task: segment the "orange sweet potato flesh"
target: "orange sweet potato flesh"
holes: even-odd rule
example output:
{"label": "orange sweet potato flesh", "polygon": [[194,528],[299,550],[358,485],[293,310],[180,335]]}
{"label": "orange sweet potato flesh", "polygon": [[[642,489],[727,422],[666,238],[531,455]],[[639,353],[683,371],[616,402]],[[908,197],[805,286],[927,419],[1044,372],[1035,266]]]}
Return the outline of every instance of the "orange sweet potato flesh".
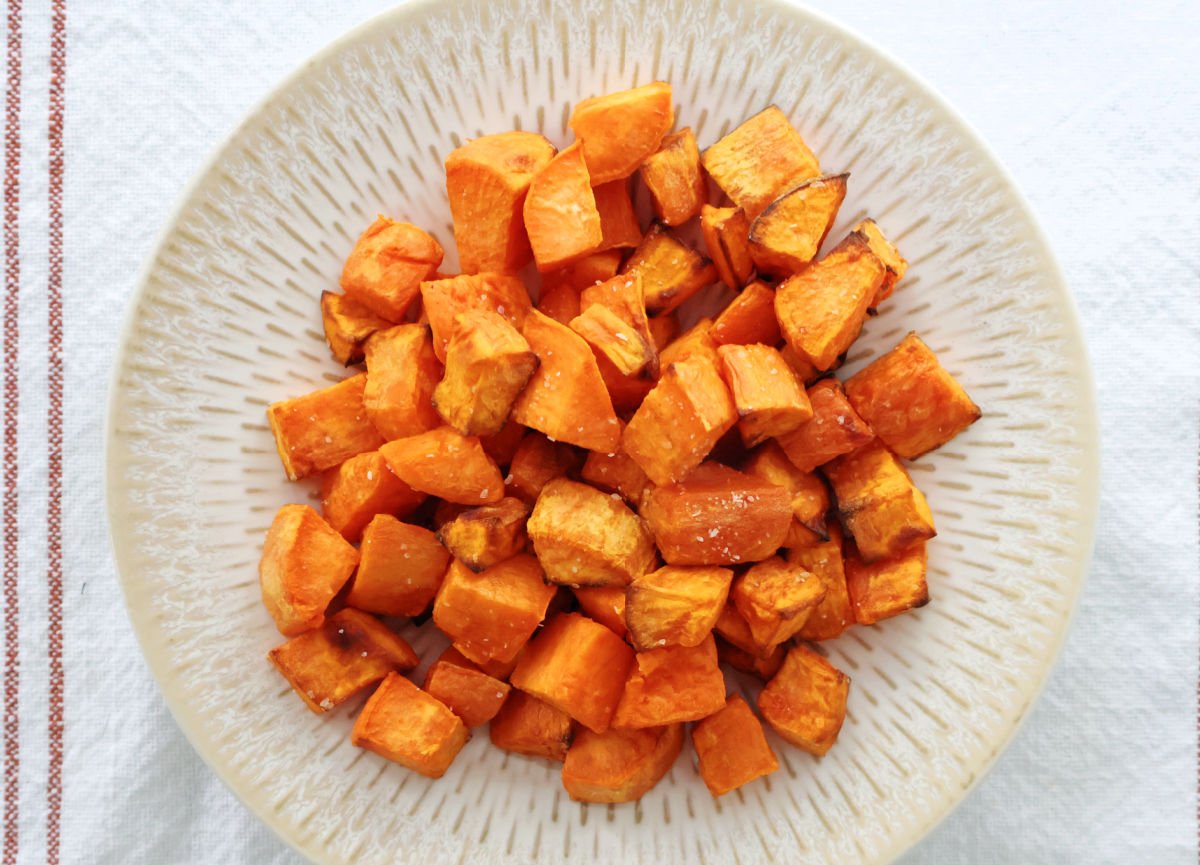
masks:
{"label": "orange sweet potato flesh", "polygon": [[748,474],[778,485],[787,490],[791,498],[794,520],[783,545],[789,547],[821,541],[828,537],[826,517],[830,507],[830,496],[823,480],[817,474],[801,471],[791,462],[776,442],[768,441],[758,448],[743,465],[742,470]]}
{"label": "orange sweet potato flesh", "polygon": [[767,439],[789,433],[813,418],[812,408],[801,382],[777,350],[766,344],[720,346],[718,350],[723,378],[728,386],[739,416],[738,426],[744,445],[751,447]]}
{"label": "orange sweet potato flesh", "polygon": [[516,665],[516,659],[502,662],[492,659],[488,659],[477,663],[472,661],[462,654],[454,645],[449,645],[437,659],[440,661],[474,670],[480,670],[495,679],[505,682],[511,674]]}
{"label": "orange sweet potato flesh", "polygon": [[515,273],[531,260],[532,253],[524,225],[523,206],[532,179],[555,155],[555,147],[541,135],[524,131],[511,131],[477,138],[451,151],[445,162],[447,192],[454,225],[454,237],[463,273],[495,272]]}
{"label": "orange sweet potato flesh", "polygon": [[394,323],[377,315],[364,305],[344,295],[326,291],[321,294],[321,304],[323,327],[327,342],[335,359],[346,367],[361,362],[364,356],[362,345],[376,331],[391,327]]}
{"label": "orange sweet potato flesh", "polygon": [[896,557],[868,564],[861,559],[852,544],[848,544],[845,559],[846,586],[855,621],[866,626],[927,604],[929,599],[926,577],[927,556],[925,544],[921,541]]}
{"label": "orange sweet potato flesh", "polygon": [[829,527],[829,540],[787,550],[787,561],[805,569],[821,580],[826,590],[825,596],[812,612],[798,634],[800,639],[816,642],[836,638],[855,622],[856,618],[849,594],[842,552],[842,535],[836,524]]}
{"label": "orange sweet potato flesh", "polygon": [[425,494],[414,490],[392,473],[380,452],[373,451],[350,458],[324,475],[321,496],[322,514],[328,523],[352,543],[358,542],[367,524],[378,514],[390,514],[403,517],[415,511],[426,498]]}
{"label": "orange sweet potato flesh", "polygon": [[642,179],[650,194],[655,213],[662,222],[670,227],[680,225],[698,215],[707,198],[707,184],[700,160],[700,155],[694,134],[690,128],[685,128],[664,138],[658,151],[646,158],[639,170]]}
{"label": "orange sweet potato flesh", "polygon": [[[753,672],[759,674],[760,667],[777,666],[782,663],[782,657],[779,653],[781,646],[770,647],[761,645],[755,641],[749,625],[733,603],[729,601],[722,611],[714,627],[714,633],[730,646],[742,652],[755,661]],[[780,664],[773,664],[777,656]]]}
{"label": "orange sweet potato flesh", "polygon": [[369,750],[430,778],[441,778],[469,737],[468,728],[447,706],[400,675],[391,673],[368,701],[355,723],[351,737],[353,745]]}
{"label": "orange sweet potato flesh", "polygon": [[748,239],[750,223],[741,207],[728,207],[720,208],[705,204],[701,210],[701,229],[707,253],[712,262],[721,281],[735,291],[746,285],[754,271],[754,265],[750,252]]}
{"label": "orange sweet potato flesh", "polygon": [[567,713],[594,733],[607,730],[621,697],[628,674],[634,663],[634,651],[607,627],[575,613],[566,613],[554,617],[527,646],[510,680],[513,686]]}
{"label": "orange sweet potato flesh", "polygon": [[581,145],[577,142],[558,154],[536,174],[529,188],[523,207],[524,222],[538,271],[547,271],[559,268],[578,258],[600,249],[603,239],[601,220]]}
{"label": "orange sweet potato flesh", "polygon": [[846,194],[848,174],[814,177],[783,193],[754,219],[749,232],[749,249],[758,271],[785,276],[795,273],[808,265],[816,255],[835,219]]}
{"label": "orange sweet potato flesh", "polygon": [[649,480],[640,466],[621,450],[611,454],[590,452],[581,472],[581,478],[598,489],[621,495],[626,501],[635,506],[640,505],[644,493],[650,484]]}
{"label": "orange sweet potato flesh", "polygon": [[630,376],[641,374],[653,360],[656,364],[657,354],[650,341],[610,308],[597,304],[591,304],[569,323],[570,328],[581,336],[592,348],[595,353],[603,355],[621,375]]}
{"label": "orange sweet potato flesh", "polygon": [[799,566],[775,556],[757,564],[736,580],[730,592],[730,598],[747,623],[755,644],[764,647],[773,647],[791,638],[801,629],[826,592],[824,582]]}
{"label": "orange sweet potato flesh", "polygon": [[432,393],[442,375],[442,368],[434,352],[428,327],[416,324],[403,324],[377,333],[367,340],[364,348],[368,371],[363,400],[369,420],[381,434],[389,440],[415,435],[438,427],[442,422],[432,403]]}
{"label": "orange sweet potato flesh", "polygon": [[510,419],[497,433],[480,437],[481,444],[487,454],[500,466],[508,466],[512,461],[521,442],[526,435],[526,428]]}
{"label": "orange sweet potato flesh", "polygon": [[438,628],[453,640],[457,650],[476,664],[492,660],[506,663],[517,656],[544,617],[556,589],[544,582],[542,568],[533,556],[520,554],[476,574],[460,562],[452,562],[436,598],[433,611],[433,619]]}
{"label": "orange sweet potato flesh", "polygon": [[358,374],[335,385],[295,398],[274,403],[269,407],[267,414],[281,461],[289,480],[297,480],[333,467],[360,453],[376,450],[385,441],[368,419],[362,400],[367,381],[366,374]]}
{"label": "orange sweet potato flesh", "polygon": [[705,169],[732,201],[744,210],[748,219],[754,219],[783,192],[810,178],[820,175],[819,163],[798,132],[777,107],[772,105],[750,118],[703,152],[702,158]]}
{"label": "orange sweet potato flesh", "polygon": [[700,355],[712,363],[719,370],[719,358],[716,350],[717,344],[710,333],[714,322],[708,318],[701,318],[693,326],[666,345],[660,352],[659,361],[662,370],[677,362],[684,360],[693,355]]}
{"label": "orange sweet potato flesh", "polygon": [[529,756],[540,757],[561,762],[565,759],[571,739],[572,721],[568,714],[518,690],[512,690],[490,725],[490,737],[492,744],[504,750]]}
{"label": "orange sweet potato flesh", "polygon": [[429,319],[434,350],[439,360],[444,361],[449,343],[455,332],[457,316],[470,310],[486,310],[503,316],[519,331],[532,305],[528,292],[520,278],[496,273],[480,273],[441,278],[423,282],[420,287],[424,311]]}
{"label": "orange sweet potato flesh", "polygon": [[359,561],[359,552],[307,505],[290,504],[282,507],[277,513],[267,534],[259,567],[260,583],[265,606],[283,635],[291,637],[322,624],[327,607],[350,577]]}
{"label": "orange sweet potato flesh", "polygon": [[621,269],[622,274],[638,274],[642,277],[647,311],[657,315],[671,312],[706,286],[717,281],[716,271],[709,259],[690,247],[657,221],[647,231],[640,244]]}
{"label": "orange sweet potato flesh", "polygon": [[840,455],[848,453],[870,442],[875,437],[872,429],[851,406],[840,383],[834,378],[820,380],[807,389],[807,394],[815,416],[791,433],[779,437],[778,442],[791,462],[801,471],[811,471]]}
{"label": "orange sweet potato flesh", "polygon": [[748,285],[722,310],[714,321],[710,330],[710,336],[717,345],[743,345],[759,343],[769,346],[776,346],[782,339],[774,309],[775,297],[773,289],[757,280]]}
{"label": "orange sweet potato flesh", "polygon": [[269,659],[314,713],[324,713],[380,681],[390,672],[401,672],[416,668],[419,658],[404,640],[372,616],[353,609],[344,609],[325,620],[323,624],[292,639],[268,652]]}
{"label": "orange sweet potato flesh", "polygon": [[539,431],[556,440],[607,453],[615,450],[620,440],[620,430],[615,412],[591,349],[585,341],[570,329],[534,310],[526,320],[523,334],[540,361],[539,369],[514,405],[512,416],[516,421]]}
{"label": "orange sweet potato flesh", "polygon": [[627,180],[617,180],[596,186],[593,190],[597,210],[600,216],[602,239],[598,251],[620,248],[630,248],[638,246],[642,238],[642,234],[632,201]]}
{"label": "orange sweet potato flesh", "polygon": [[[655,377],[659,374],[658,351],[646,312],[644,290],[640,274],[618,276],[584,288],[580,295],[581,309],[586,313],[594,306],[606,308],[632,329],[633,334],[626,333],[626,340],[634,345],[633,351],[646,356],[644,367],[650,376]],[[625,374],[632,374],[641,370],[634,369]],[[617,360],[610,356],[615,365]]]}
{"label": "orange sweet potato flesh", "polygon": [[726,688],[724,677],[719,667],[715,643],[711,635],[694,647],[668,646],[638,653],[612,721],[613,728],[638,728],[657,727],[672,723],[698,720],[720,709],[725,701]]}
{"label": "orange sweet potato flesh", "polygon": [[844,720],[850,679],[810,649],[798,645],[791,648],[780,670],[759,695],[758,706],[764,720],[785,740],[817,756],[823,756],[835,742]]}
{"label": "orange sweet potato flesh", "polygon": [[569,125],[579,140],[592,184],[597,185],[628,177],[657,149],[674,122],[671,86],[664,82],[654,82],[635,88],[586,99],[577,104],[569,120]]}
{"label": "orange sweet potato flesh", "polygon": [[867,240],[871,249],[887,267],[887,273],[873,304],[877,306],[893,294],[895,284],[906,275],[908,263],[893,244],[887,239],[873,219],[866,219],[854,227],[852,231],[863,235]]}
{"label": "orange sweet potato flesh", "polygon": [[590,254],[558,269],[541,274],[541,296],[544,301],[548,293],[563,288],[570,288],[577,295],[584,289],[594,284],[615,277],[622,262],[622,249],[610,249]]}
{"label": "orange sweet potato flesh", "polygon": [[347,606],[389,616],[418,616],[425,612],[437,594],[450,562],[450,555],[432,532],[422,527],[405,523],[386,513],[375,516],[363,531],[359,567],[346,599]]}
{"label": "orange sweet potato flesh", "polygon": [[688,479],[677,484],[657,487],[647,494],[641,512],[650,527],[662,556],[668,564],[689,565],[724,565],[758,561],[774,555],[786,537],[792,518],[791,502],[787,490],[716,463],[706,463],[698,468]]}
{"label": "orange sweet potato flesh", "polygon": [[699,770],[702,779],[714,798],[718,797],[777,770],[779,766],[777,758],[766,740],[762,726],[752,709],[741,696],[736,694],[730,697],[723,708],[702,720],[692,728],[692,741],[698,758]]}
{"label": "orange sweet potato flesh", "polygon": [[962,387],[941,365],[936,356],[915,333],[909,333],[897,346],[848,379],[845,385],[846,396],[859,414],[870,424],[876,435],[901,457],[914,459],[944,444],[981,417],[981,412]]}
{"label": "orange sweet potato flesh", "polygon": [[572,799],[579,802],[614,803],[635,801],[650,791],[670,769],[681,750],[684,732],[682,723],[665,727],[630,730],[611,730],[603,734],[581,729],[567,754],[562,773],[563,785]]}
{"label": "orange sweet potato flesh", "polygon": [[620,586],[596,586],[586,587],[580,586],[572,589],[581,610],[590,618],[607,627],[623,639],[627,633],[625,618],[626,604],[626,589]]}
{"label": "orange sweet potato flesh", "polygon": [[516,497],[505,497],[495,504],[466,510],[438,528],[437,536],[456,559],[475,572],[480,572],[523,551],[527,540],[525,526],[529,513],[528,505]]}
{"label": "orange sweet potato flesh", "polygon": [[635,648],[642,651],[668,646],[694,647],[707,640],[726,603],[733,575],[729,569],[713,566],[680,566],[669,565],[635,579],[628,588],[624,610],[630,641]]}
{"label": "orange sweet potato flesh", "polygon": [[778,671],[786,654],[786,644],[776,645],[772,652],[765,658],[736,646],[719,635],[717,641],[719,660],[737,670],[765,681],[773,677]]}
{"label": "orange sweet potato flesh", "polygon": [[559,323],[569,326],[571,321],[579,315],[581,311],[580,294],[576,289],[566,285],[548,289],[543,288],[539,301],[538,308],[541,313]]}
{"label": "orange sweet potato flesh", "polygon": [[491,720],[499,711],[510,691],[509,685],[477,669],[473,669],[439,659],[428,669],[423,685],[424,690],[447,706],[469,727],[479,726]]}
{"label": "orange sweet potato flesh", "polygon": [[[503,479],[496,464],[484,451],[477,436],[463,436],[447,425],[428,432],[386,443],[379,449],[392,472],[412,488],[451,502],[468,505],[497,503],[504,495]],[[454,466],[454,471],[448,471],[446,466]]]}
{"label": "orange sweet potato flesh", "polygon": [[518,446],[512,460],[506,482],[509,493],[532,505],[548,482],[572,472],[580,465],[579,453],[570,445],[549,440],[545,435],[532,431],[527,433]]}
{"label": "orange sweet potato flesh", "polygon": [[380,215],[375,222],[360,236],[346,261],[341,275],[340,284],[346,295],[365,306],[384,319],[396,322],[404,321],[411,305],[418,295],[420,283],[436,271],[443,258],[443,249],[433,237],[414,225],[396,222]]}

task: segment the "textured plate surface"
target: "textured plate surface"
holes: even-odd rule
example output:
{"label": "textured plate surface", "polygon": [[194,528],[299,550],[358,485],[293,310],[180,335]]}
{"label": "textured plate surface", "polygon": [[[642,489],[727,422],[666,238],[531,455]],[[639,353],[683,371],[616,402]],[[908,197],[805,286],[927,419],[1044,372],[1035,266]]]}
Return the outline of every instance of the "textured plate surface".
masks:
{"label": "textured plate surface", "polygon": [[[1086,566],[1095,509],[1097,449],[1090,380],[1071,301],[1047,245],[1009,179],[964,124],[913,77],[859,39],[801,9],[770,3],[585,0],[569,4],[470,1],[402,6],[340,40],[279,88],[230,139],[190,189],[144,274],[115,373],[109,421],[109,507],[116,553],[134,625],[170,706],[194,745],[244,801],[288,841],[320,863],[425,863],[627,862],[885,863],[926,833],[988,767],[1038,693],[1061,641]],[[264,418],[266,405],[339,379],[321,336],[317,297],[332,287],[355,237],[378,211],[431,228],[448,248],[446,271],[455,266],[442,168],[444,154],[468,137],[515,127],[542,131],[561,146],[570,105],[582,97],[660,78],[675,86],[679,127],[691,124],[703,147],[771,101],[791,117],[829,170],[853,172],[836,236],[867,213],[875,217],[912,263],[909,274],[855,347],[851,370],[917,329],[984,409],[984,420],[912,469],[935,510],[940,536],[930,548],[930,606],[827,644],[831,660],[853,677],[849,715],[838,746],[820,762],[775,740],[783,766],[774,776],[714,803],[700,782],[689,750],[657,789],[635,807],[578,806],[565,798],[554,766],[498,752],[481,729],[441,782],[431,782],[354,748],[347,741],[355,706],[318,719],[306,711],[262,657],[280,639],[260,604],[255,568],[264,533],[278,505],[312,498],[313,488],[285,483]]]}

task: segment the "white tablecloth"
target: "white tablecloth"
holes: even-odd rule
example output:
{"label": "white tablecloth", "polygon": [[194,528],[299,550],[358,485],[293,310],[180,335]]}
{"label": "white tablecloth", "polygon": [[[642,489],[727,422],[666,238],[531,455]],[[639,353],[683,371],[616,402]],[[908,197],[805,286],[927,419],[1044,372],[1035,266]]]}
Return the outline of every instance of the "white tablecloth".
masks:
{"label": "white tablecloth", "polygon": [[[1104,446],[1103,502],[1095,562],[1067,646],[1044,696],[998,766],[947,821],[903,863],[1194,863],[1197,856],[1197,418],[1200,413],[1200,3],[1069,2],[841,4],[816,5],[875,40],[937,86],[990,141],[1039,211],[1078,299],[1095,366]],[[19,91],[9,91],[9,157],[19,139],[19,211],[5,238],[19,243],[19,313],[4,345],[19,388],[19,475],[7,504],[17,501],[20,573],[6,606],[9,634],[18,631],[19,689],[8,695],[6,784],[20,789],[0,820],[4,862],[91,865],[210,865],[296,863],[300,860],[244,810],[194,754],[173,723],[148,674],[124,612],[108,548],[101,479],[104,399],[119,328],[137,271],[187,179],[255,101],[313,50],[388,5],[387,0],[168,3],[59,1],[66,16],[63,199],[64,456],[62,501],[64,710],[61,803],[56,803],[51,584],[48,435],[56,426],[49,364],[51,263],[51,47],[55,9],[48,0],[9,1],[9,80],[20,71]],[[19,19],[22,57],[13,55],[14,19]]]}

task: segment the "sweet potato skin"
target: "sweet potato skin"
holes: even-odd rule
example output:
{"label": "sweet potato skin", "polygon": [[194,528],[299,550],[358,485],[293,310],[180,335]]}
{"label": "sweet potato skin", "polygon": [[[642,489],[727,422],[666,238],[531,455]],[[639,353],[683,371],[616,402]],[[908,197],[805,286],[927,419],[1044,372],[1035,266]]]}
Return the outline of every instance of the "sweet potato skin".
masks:
{"label": "sweet potato skin", "polygon": [[427,499],[425,494],[414,490],[393,474],[378,450],[352,457],[336,468],[326,473],[322,481],[321,495],[322,515],[330,525],[352,543],[359,541],[366,526],[377,514],[393,514],[401,517],[408,516]]}
{"label": "sweet potato skin", "polygon": [[366,306],[342,294],[324,290],[320,300],[324,333],[332,354],[336,360],[347,367],[360,362],[364,359],[362,344],[376,331],[386,329],[396,324],[377,315]]}
{"label": "sweet potato skin", "polygon": [[363,533],[358,571],[345,601],[349,606],[386,616],[418,616],[424,612],[437,594],[450,562],[450,555],[433,533],[422,527],[405,523],[388,514],[379,514],[370,521]]}
{"label": "sweet potato skin", "polygon": [[430,778],[441,778],[468,739],[469,732],[465,724],[445,705],[398,674],[391,672],[370,699],[354,725],[351,738],[354,745],[369,750]]}
{"label": "sweet potato skin", "polygon": [[373,334],[363,346],[367,366],[367,379],[363,397],[364,406],[372,424],[388,440],[415,435],[435,428],[443,423],[432,403],[432,393],[442,374],[442,368],[434,352],[428,327],[415,324],[404,324]]}
{"label": "sweet potato skin", "polygon": [[[447,425],[425,433],[389,442],[381,447],[380,451],[392,472],[412,488],[451,502],[468,505],[494,504],[504,497],[504,484],[498,467],[484,451],[477,437],[463,436]],[[444,471],[447,465],[455,465],[458,470],[452,473]]]}
{"label": "sweet potato skin", "polygon": [[694,647],[668,646],[638,653],[612,721],[613,728],[636,728],[659,727],[667,724],[699,720],[719,710],[725,703],[726,687],[724,677],[719,667],[716,646],[710,634]]}
{"label": "sweet potato skin", "polygon": [[783,193],[754,219],[749,232],[749,249],[758,272],[788,276],[802,269],[812,261],[833,224],[846,193],[848,173],[811,178]]}
{"label": "sweet potato skin", "polygon": [[834,744],[844,721],[850,678],[805,646],[797,645],[791,648],[780,670],[759,695],[758,706],[765,721],[785,740],[817,756],[823,756]]}
{"label": "sweet potato skin", "polygon": [[443,249],[433,237],[414,225],[396,222],[380,215],[375,222],[363,232],[346,261],[340,279],[341,288],[346,295],[367,307],[385,320],[402,322],[418,294],[420,283],[436,271],[443,258]]}
{"label": "sweet potato skin", "polygon": [[777,770],[779,766],[776,756],[767,742],[761,725],[751,708],[739,694],[730,697],[723,708],[702,720],[692,728],[692,742],[698,757],[699,773],[714,799]]}
{"label": "sweet potato skin", "polygon": [[811,471],[835,458],[864,446],[874,438],[874,432],[851,406],[840,383],[835,379],[821,379],[806,390],[814,417],[790,433],[780,436],[777,441],[791,462],[802,471]]}
{"label": "sweet potato skin", "polygon": [[655,152],[674,121],[671,85],[659,81],[627,90],[585,99],[576,105],[568,123],[579,140],[591,183],[597,185],[624,178],[632,174],[647,157]]}
{"label": "sweet potato skin", "polygon": [[333,467],[360,453],[376,450],[385,441],[367,418],[363,400],[367,377],[360,373],[332,386],[298,397],[274,403],[268,408],[267,415],[282,464],[289,480],[297,480]]}
{"label": "sweet potato skin", "polygon": [[636,649],[644,651],[665,646],[695,647],[707,639],[726,603],[734,573],[726,568],[711,566],[677,566],[669,565],[634,579],[628,588],[624,606],[625,620],[631,642]]}
{"label": "sweet potato skin", "polygon": [[563,785],[572,799],[579,802],[616,803],[634,801],[646,794],[670,769],[682,748],[683,724],[674,724],[666,727],[631,730],[614,730],[598,733],[586,729],[580,731],[567,754],[562,773]]}
{"label": "sweet potato skin", "polygon": [[894,558],[868,563],[864,562],[852,545],[848,545],[845,566],[846,587],[854,618],[858,624],[869,625],[925,605],[930,600],[926,578],[927,559],[926,544],[918,543]]}
{"label": "sweet potato skin", "polygon": [[678,226],[698,215],[707,198],[707,186],[695,137],[689,126],[665,137],[657,151],[646,158],[639,170],[643,182],[649,191],[655,212],[660,220],[668,226]]}
{"label": "sweet potato skin", "polygon": [[554,270],[599,249],[603,241],[602,225],[582,147],[578,141],[559,153],[538,171],[531,182],[523,207],[523,218],[538,271]]}
{"label": "sweet potato skin", "polygon": [[519,690],[512,690],[491,722],[489,732],[492,743],[501,749],[529,756],[540,757],[561,762],[565,760],[572,736],[572,719],[567,713]]}

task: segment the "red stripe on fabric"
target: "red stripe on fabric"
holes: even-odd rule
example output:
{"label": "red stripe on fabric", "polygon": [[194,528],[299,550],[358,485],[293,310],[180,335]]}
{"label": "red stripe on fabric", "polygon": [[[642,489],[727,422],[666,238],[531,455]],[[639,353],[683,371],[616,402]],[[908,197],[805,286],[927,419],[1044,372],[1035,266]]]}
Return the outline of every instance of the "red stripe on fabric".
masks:
{"label": "red stripe on fabric", "polygon": [[48,504],[47,508],[49,703],[48,736],[49,757],[47,787],[47,865],[59,865],[63,782],[64,698],[63,636],[62,502],[64,365],[63,354],[63,190],[65,154],[63,140],[65,104],[66,46],[66,0],[54,0],[51,42],[51,74],[49,96],[49,232],[48,325]]}

